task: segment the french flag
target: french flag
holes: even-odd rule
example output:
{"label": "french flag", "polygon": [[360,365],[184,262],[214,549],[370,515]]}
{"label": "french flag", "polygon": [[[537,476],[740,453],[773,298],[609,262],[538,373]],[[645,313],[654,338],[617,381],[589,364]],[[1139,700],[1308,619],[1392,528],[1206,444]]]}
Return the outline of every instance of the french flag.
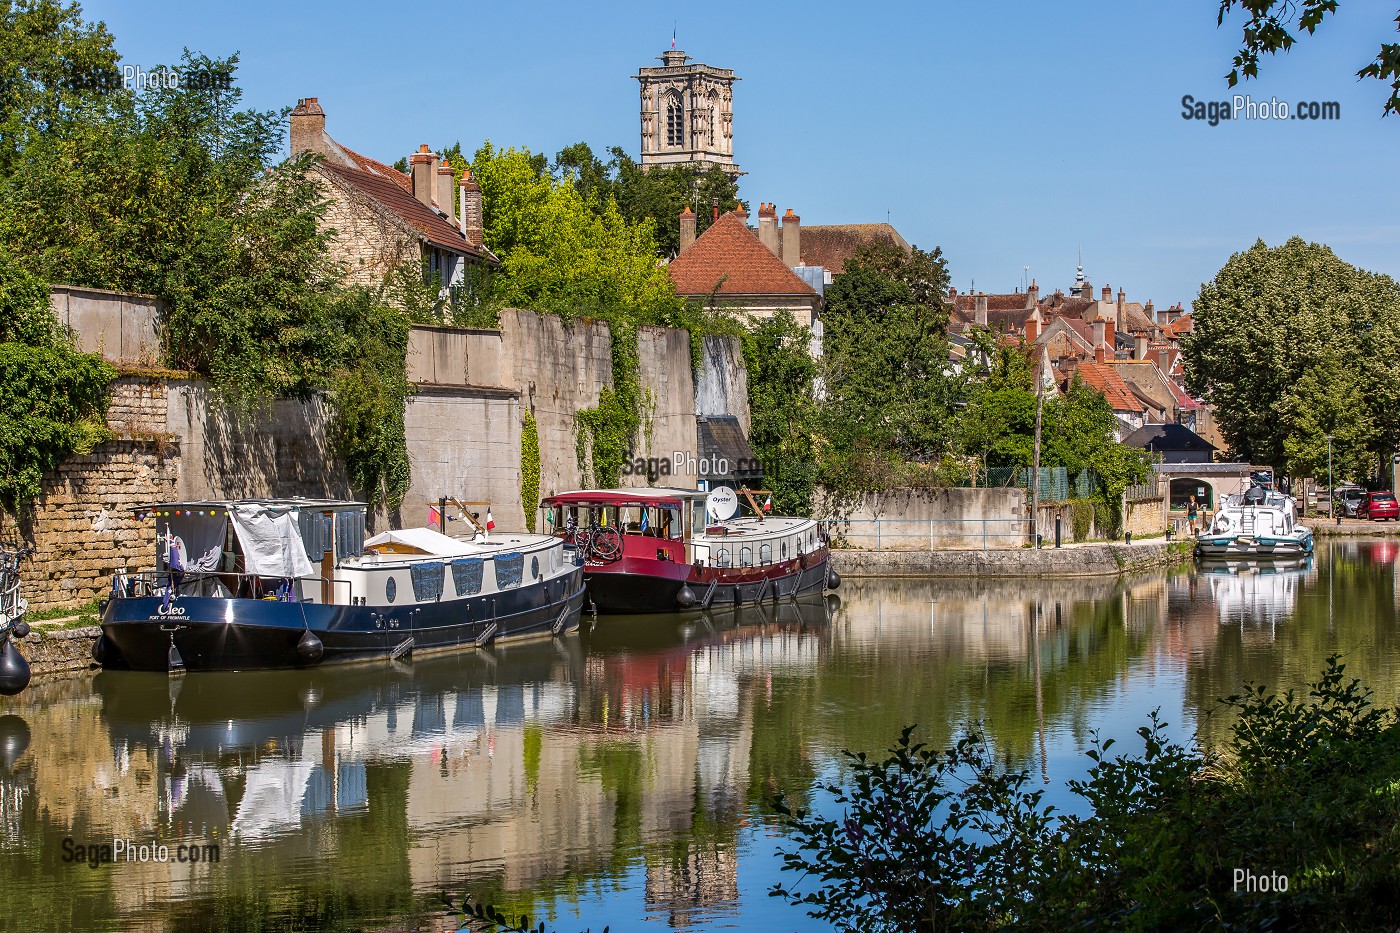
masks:
{"label": "french flag", "polygon": [[495,523],[491,509],[488,507],[486,522],[486,529],[489,531],[495,529]]}

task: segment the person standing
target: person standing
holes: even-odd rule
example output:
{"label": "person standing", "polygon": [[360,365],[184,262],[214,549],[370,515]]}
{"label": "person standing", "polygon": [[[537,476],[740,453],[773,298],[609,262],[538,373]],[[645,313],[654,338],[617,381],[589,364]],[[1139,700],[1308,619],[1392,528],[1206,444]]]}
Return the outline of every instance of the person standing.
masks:
{"label": "person standing", "polygon": [[1197,533],[1198,503],[1194,493],[1190,498],[1187,510],[1188,523],[1190,530],[1193,535]]}

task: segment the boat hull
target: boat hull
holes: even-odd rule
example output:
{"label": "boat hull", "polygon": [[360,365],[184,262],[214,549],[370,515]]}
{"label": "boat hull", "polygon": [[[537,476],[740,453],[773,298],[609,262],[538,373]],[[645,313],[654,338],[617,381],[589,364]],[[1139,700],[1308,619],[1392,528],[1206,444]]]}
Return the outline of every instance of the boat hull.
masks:
{"label": "boat hull", "polygon": [[[627,556],[613,563],[585,565],[584,574],[589,600],[599,612],[614,614],[643,614],[741,604],[820,592],[827,588],[830,571],[828,550],[823,548],[808,555],[805,561],[793,560],[764,567],[736,568],[697,567],[689,564]],[[693,601],[687,604],[681,600],[682,590],[688,587]]]}
{"label": "boat hull", "polygon": [[1313,539],[1311,534],[1274,537],[1253,537],[1237,535],[1202,535],[1197,537],[1196,554],[1201,559],[1223,560],[1244,559],[1297,559],[1313,552]]}
{"label": "boat hull", "polygon": [[[170,670],[173,644],[184,670],[201,671],[293,668],[380,659],[404,653],[442,650],[491,642],[560,634],[577,629],[585,593],[581,568],[536,585],[474,597],[393,607],[329,605],[240,598],[180,597],[167,604],[162,597],[119,597],[107,601],[102,611],[103,666],[141,670]],[[314,658],[298,648],[307,631],[316,637],[323,649]]]}

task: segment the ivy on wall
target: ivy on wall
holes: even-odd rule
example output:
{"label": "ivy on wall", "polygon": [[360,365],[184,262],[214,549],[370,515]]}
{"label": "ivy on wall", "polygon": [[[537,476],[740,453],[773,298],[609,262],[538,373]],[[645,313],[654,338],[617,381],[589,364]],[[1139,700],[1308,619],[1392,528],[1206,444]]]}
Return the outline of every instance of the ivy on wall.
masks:
{"label": "ivy on wall", "polygon": [[611,321],[610,325],[613,385],[601,389],[598,406],[577,412],[578,448],[578,466],[586,484],[607,487],[618,485],[624,465],[628,460],[641,423],[641,390],[639,376],[639,354],[636,324],[625,321]]}
{"label": "ivy on wall", "polygon": [[541,467],[540,447],[536,420],[532,412],[527,409],[521,435],[521,498],[527,529],[532,533],[536,531],[536,520],[540,493]]}

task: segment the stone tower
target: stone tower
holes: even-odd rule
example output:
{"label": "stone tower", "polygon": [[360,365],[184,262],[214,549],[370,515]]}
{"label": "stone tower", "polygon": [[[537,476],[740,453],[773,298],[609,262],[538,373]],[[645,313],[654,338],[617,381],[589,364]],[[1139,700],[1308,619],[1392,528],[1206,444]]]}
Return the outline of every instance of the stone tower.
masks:
{"label": "stone tower", "polygon": [[738,80],[731,69],[720,69],[701,64],[686,64],[690,59],[684,52],[673,48],[659,57],[663,64],[659,67],[640,68],[635,78],[640,81],[641,165],[643,169],[698,163],[703,167],[717,166],[733,176],[743,174],[733,160],[732,115],[732,85]]}

